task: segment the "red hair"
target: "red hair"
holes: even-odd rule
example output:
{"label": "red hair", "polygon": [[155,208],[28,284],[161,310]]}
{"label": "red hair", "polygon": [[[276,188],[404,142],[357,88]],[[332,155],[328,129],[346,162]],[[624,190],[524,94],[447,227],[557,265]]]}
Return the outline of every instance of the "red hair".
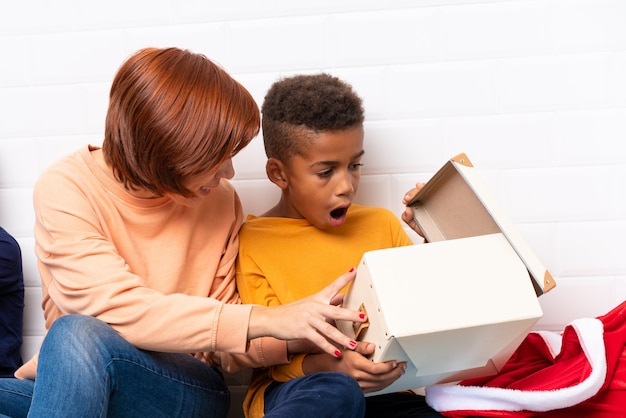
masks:
{"label": "red hair", "polygon": [[203,55],[175,48],[160,49],[149,48],[140,50],[123,63],[116,75],[110,91],[110,101],[106,119],[103,151],[106,162],[112,167],[115,177],[129,189],[146,189],[156,194],[175,193],[190,197],[193,193],[182,186],[184,179],[194,176],[209,173],[246,146],[259,132],[260,116],[258,107],[250,93],[221,68]]}

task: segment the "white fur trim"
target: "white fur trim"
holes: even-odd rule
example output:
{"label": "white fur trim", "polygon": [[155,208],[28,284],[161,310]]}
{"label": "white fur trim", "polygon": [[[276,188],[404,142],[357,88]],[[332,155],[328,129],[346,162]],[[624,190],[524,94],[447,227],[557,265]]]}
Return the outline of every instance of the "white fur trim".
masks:
{"label": "white fur trim", "polygon": [[[574,406],[597,394],[605,381],[607,368],[603,332],[603,324],[599,319],[583,318],[574,321],[570,324],[577,334],[579,341],[592,370],[589,376],[583,381],[576,385],[549,391],[541,390],[523,390],[487,387],[451,385],[436,385],[426,388],[426,402],[437,411],[477,411],[486,410],[509,411],[534,411],[541,412]],[[560,352],[561,341],[557,342],[549,333],[541,333],[542,337],[550,349],[558,347]]]}
{"label": "white fur trim", "polygon": [[562,346],[562,334],[553,332],[545,331],[536,331],[532,333],[539,335],[544,341],[549,350],[552,357],[553,358],[560,353]]}

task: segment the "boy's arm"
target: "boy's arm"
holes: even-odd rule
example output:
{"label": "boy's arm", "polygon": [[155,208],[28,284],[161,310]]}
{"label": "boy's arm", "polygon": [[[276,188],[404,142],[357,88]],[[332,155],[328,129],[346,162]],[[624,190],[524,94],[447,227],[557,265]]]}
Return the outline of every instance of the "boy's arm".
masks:
{"label": "boy's arm", "polygon": [[[277,306],[281,304],[275,292],[262,272],[258,268],[257,264],[243,255],[240,247],[240,253],[236,265],[236,278],[238,290],[242,303],[249,304],[257,304],[265,306]],[[302,363],[306,354],[299,354],[292,351],[292,347],[299,347],[299,345],[288,345],[290,352],[290,359],[288,363],[270,367],[270,371],[274,380],[283,382],[298,377],[304,376],[302,369]]]}
{"label": "boy's arm", "polygon": [[239,295],[243,304],[255,304],[265,306],[276,306],[281,305],[280,301],[269,283],[262,272],[258,268],[257,264],[243,255],[241,249],[236,263],[236,282]]}
{"label": "boy's arm", "polygon": [[290,362],[286,364],[276,365],[269,368],[270,375],[274,381],[281,382],[285,382],[295,378],[304,376],[305,374],[303,370],[303,363],[308,354],[302,353],[293,355],[290,359]]}

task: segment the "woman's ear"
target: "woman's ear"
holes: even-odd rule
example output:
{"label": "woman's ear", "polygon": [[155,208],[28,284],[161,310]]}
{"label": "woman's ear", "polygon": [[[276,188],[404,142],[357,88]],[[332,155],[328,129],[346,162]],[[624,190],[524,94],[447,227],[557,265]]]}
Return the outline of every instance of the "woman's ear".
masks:
{"label": "woman's ear", "polygon": [[288,182],[284,164],[279,160],[275,158],[269,158],[266,164],[266,173],[269,180],[283,190],[287,188]]}

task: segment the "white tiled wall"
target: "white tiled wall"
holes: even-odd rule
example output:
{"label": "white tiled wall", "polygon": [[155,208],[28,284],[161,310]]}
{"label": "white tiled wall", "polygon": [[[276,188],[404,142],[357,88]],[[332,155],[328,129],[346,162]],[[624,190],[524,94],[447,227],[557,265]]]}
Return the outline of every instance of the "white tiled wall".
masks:
{"label": "white tiled wall", "polygon": [[[426,181],[451,155],[466,152],[533,248],[558,281],[558,288],[540,298],[545,314],[538,328],[559,330],[575,317],[600,315],[626,298],[626,253],[623,238],[626,234],[626,24],[626,3],[622,0],[327,0],[302,2],[290,0],[203,0],[9,1],[0,4],[0,222],[22,245],[27,288],[25,356],[34,352],[43,331],[39,282],[33,254],[31,188],[40,171],[58,157],[88,143],[101,144],[108,89],[116,69],[129,54],[144,46],[178,46],[207,54],[247,86],[260,104],[267,87],[280,75],[324,70],[350,81],[364,99],[367,111],[365,167],[359,202],[385,206],[400,214],[402,193],[417,181]],[[264,156],[259,139],[236,157],[236,184],[247,212],[258,213],[270,206],[278,192],[264,177]]]}

